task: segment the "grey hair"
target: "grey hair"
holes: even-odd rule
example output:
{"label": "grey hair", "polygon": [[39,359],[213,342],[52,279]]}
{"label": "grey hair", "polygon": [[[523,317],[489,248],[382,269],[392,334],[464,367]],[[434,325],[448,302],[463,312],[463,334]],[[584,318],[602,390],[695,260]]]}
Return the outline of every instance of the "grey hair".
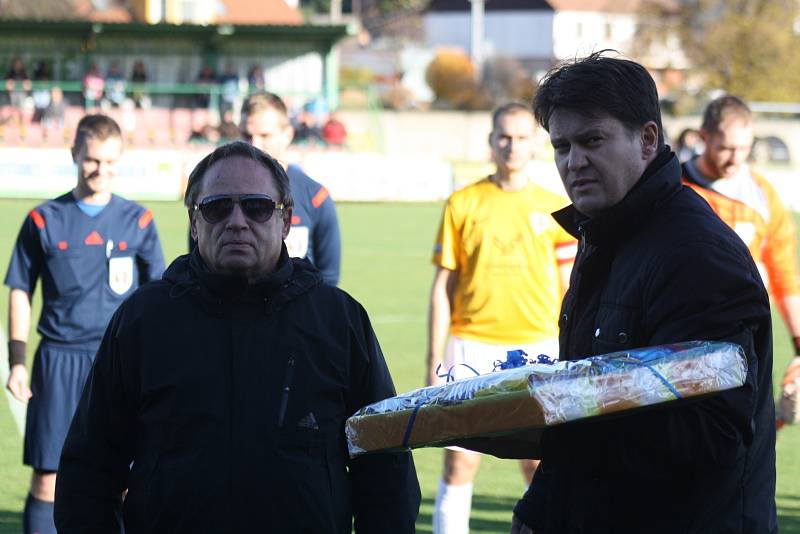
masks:
{"label": "grey hair", "polygon": [[190,173],[184,198],[184,205],[190,209],[197,203],[205,174],[214,163],[232,157],[244,157],[259,162],[273,174],[280,198],[275,201],[283,203],[285,208],[293,208],[293,202],[288,175],[281,164],[274,158],[252,145],[243,141],[235,141],[216,148],[213,152],[202,159]]}

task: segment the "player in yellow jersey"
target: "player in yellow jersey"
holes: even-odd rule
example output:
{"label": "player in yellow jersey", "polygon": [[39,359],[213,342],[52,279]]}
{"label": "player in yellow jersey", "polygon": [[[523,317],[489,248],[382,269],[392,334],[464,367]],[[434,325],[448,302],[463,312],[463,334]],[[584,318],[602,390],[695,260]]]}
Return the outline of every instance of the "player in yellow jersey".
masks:
{"label": "player in yellow jersey", "polygon": [[780,312],[794,341],[795,356],[786,371],[785,381],[792,382],[800,373],[800,272],[798,268],[796,232],[792,215],[784,205],[777,192],[769,182],[751,169],[747,162],[753,142],[753,130],[751,110],[740,98],[729,95],[713,100],[705,110],[701,132],[706,147],[703,154],[683,164],[683,181],[705,198],[720,218],[731,226],[748,247],[762,275],[763,280]]}
{"label": "player in yellow jersey", "polygon": [[[496,173],[455,193],[447,201],[434,250],[433,260],[436,270],[431,291],[427,366],[427,384],[441,382],[437,367],[457,378],[491,372],[497,360],[505,361],[507,350],[523,349],[531,356],[542,354],[558,357],[558,312],[576,250],[575,240],[552,219],[550,214],[568,203],[566,199],[535,184],[526,169],[533,156],[535,122],[532,112],[522,104],[511,103],[494,110],[489,143]],[[445,452],[444,473],[438,489],[433,517],[433,533],[438,534],[467,534],[469,526],[473,482],[481,457],[475,452],[447,448]],[[528,484],[539,462],[524,459],[521,465]]]}

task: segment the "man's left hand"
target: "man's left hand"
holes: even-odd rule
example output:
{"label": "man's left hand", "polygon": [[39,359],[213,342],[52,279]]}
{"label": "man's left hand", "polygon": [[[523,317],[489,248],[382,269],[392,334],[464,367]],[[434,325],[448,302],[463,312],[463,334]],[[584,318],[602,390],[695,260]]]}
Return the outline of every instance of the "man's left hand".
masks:
{"label": "man's left hand", "polygon": [[800,379],[800,355],[794,357],[788,365],[783,378],[782,384],[785,386],[791,384]]}

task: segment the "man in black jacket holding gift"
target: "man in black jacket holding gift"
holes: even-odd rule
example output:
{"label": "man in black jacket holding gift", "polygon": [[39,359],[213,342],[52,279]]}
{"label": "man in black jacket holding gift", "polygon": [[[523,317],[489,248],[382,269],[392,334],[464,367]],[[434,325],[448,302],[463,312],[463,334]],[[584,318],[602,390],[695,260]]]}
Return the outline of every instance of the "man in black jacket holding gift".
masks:
{"label": "man in black jacket holding gift", "polygon": [[410,453],[376,454],[348,460],[343,425],[358,408],[396,394],[366,311],[344,291],[322,283],[320,273],[308,263],[289,258],[283,241],[291,225],[292,203],[287,175],[277,161],[247,143],[237,142],[219,148],[200,162],[190,176],[186,196],[192,234],[199,244],[190,255],[176,258],[161,280],[141,288],[117,310],[107,330],[68,435],[61,458],[55,513],[59,532],[119,532],[121,518],[127,534],[146,532],[352,532],[413,532],[420,499],[419,487]]}
{"label": "man in black jacket holding gift", "polygon": [[746,353],[748,371],[745,386],[706,398],[616,418],[568,424],[545,432],[542,442],[542,463],[527,493],[516,506],[512,531],[542,533],[777,533],[775,498],[775,421],[771,382],[772,360],[770,313],[767,294],[745,245],[694,192],[680,184],[680,162],[664,143],[657,92],[652,78],[641,65],[600,52],[554,69],[541,83],[533,104],[537,120],[550,133],[555,162],[573,205],[553,214],[561,225],[580,239],[579,251],[560,315],[560,358],[568,360],[640,347],[692,340],[724,340],[740,344]]}

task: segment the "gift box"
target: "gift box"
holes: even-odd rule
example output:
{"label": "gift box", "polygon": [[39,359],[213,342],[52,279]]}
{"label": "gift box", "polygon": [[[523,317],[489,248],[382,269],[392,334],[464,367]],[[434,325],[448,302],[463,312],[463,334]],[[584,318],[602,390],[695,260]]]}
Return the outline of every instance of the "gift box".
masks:
{"label": "gift box", "polygon": [[351,458],[365,453],[431,446],[457,445],[507,458],[536,457],[540,433],[548,427],[593,417],[617,415],[660,404],[711,394],[743,385],[746,377],[746,359],[741,346],[729,343],[694,341],[614,353],[577,360],[546,364],[536,363],[414,390],[364,407],[347,420],[345,428]]}

